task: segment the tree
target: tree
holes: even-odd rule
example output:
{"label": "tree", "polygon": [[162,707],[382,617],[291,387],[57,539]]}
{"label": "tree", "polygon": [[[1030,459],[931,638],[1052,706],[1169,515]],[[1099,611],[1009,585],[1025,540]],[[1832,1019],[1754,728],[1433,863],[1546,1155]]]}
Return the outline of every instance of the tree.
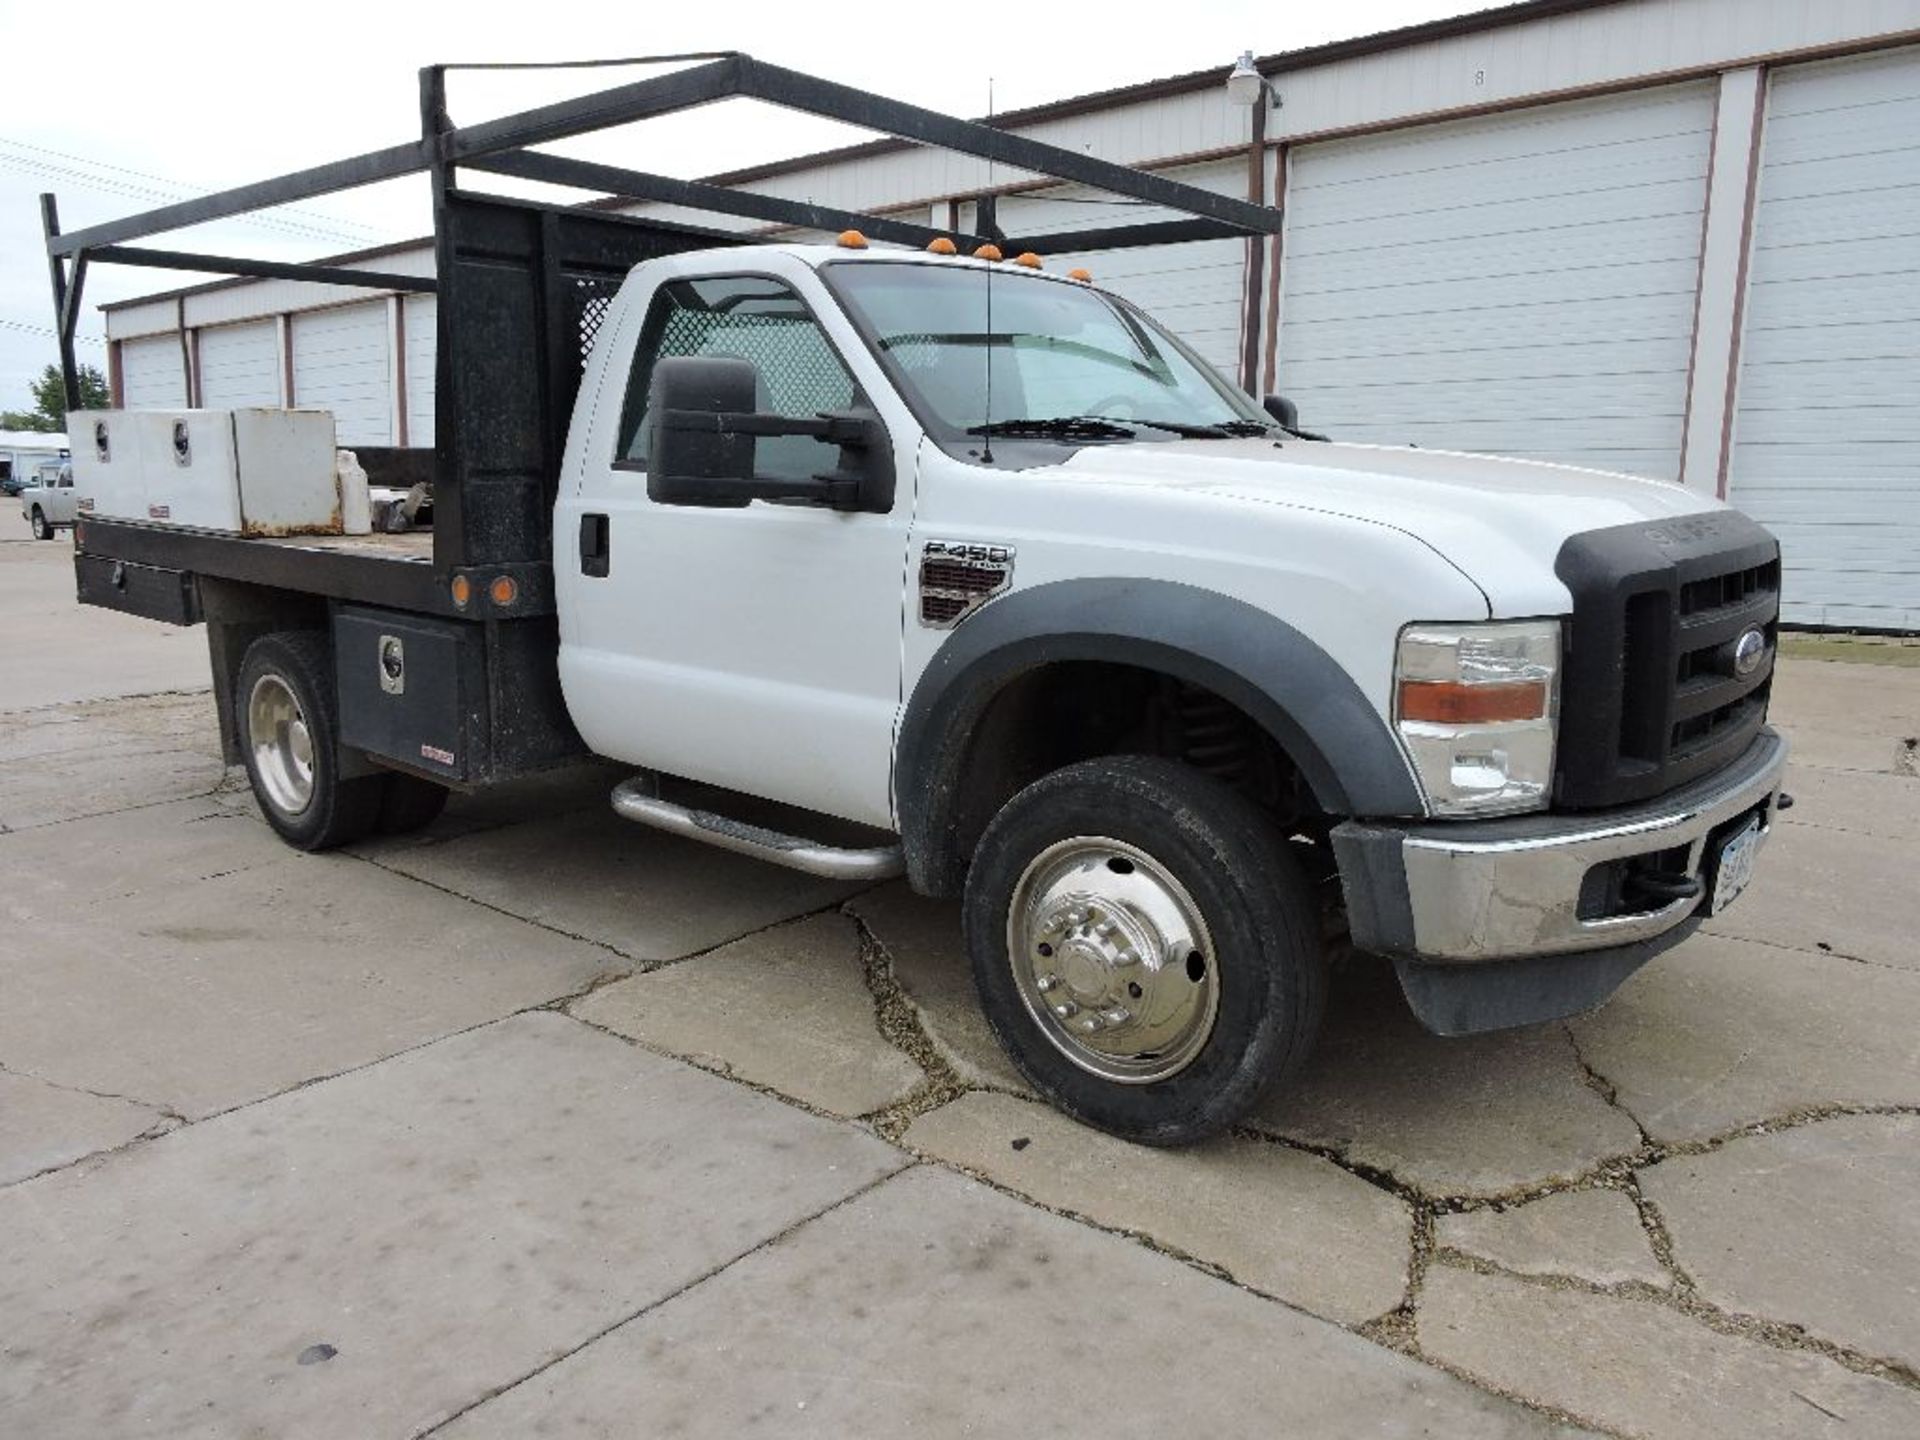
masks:
{"label": "tree", "polygon": [[[27,412],[0,411],[0,429],[28,431],[47,433],[65,431],[67,407],[64,381],[58,366],[49,364],[29,387],[35,407]],[[74,409],[105,409],[111,405],[108,385],[102,373],[95,366],[85,365],[78,370],[80,402]]]}

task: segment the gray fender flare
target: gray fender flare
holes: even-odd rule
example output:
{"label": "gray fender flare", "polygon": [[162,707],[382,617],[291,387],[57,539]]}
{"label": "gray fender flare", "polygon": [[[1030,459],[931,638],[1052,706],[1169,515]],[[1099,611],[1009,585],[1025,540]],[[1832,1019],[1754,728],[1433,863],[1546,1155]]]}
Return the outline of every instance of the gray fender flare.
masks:
{"label": "gray fender flare", "polygon": [[1318,645],[1281,619],[1235,598],[1178,582],[1131,579],[1086,579],[1047,583],[1001,597],[961,624],[933,658],[915,685],[900,724],[893,781],[899,825],[910,881],[921,894],[955,894],[970,858],[961,853],[955,820],[972,735],[991,702],[1009,682],[1036,668],[1063,661],[1106,661],[1155,670],[1212,691],[1240,707],[1267,731],[1299,768],[1321,808],[1336,816],[1420,816],[1424,805],[1403,753],[1385,723],[1346,671]]}

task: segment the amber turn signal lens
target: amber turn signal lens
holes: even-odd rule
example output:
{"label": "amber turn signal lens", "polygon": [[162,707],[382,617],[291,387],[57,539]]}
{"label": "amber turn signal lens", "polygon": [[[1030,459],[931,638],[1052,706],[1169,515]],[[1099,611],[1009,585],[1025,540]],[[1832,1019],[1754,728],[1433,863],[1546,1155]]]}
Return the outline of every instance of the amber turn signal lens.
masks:
{"label": "amber turn signal lens", "polygon": [[502,575],[494,579],[489,586],[489,596],[494,606],[505,607],[511,605],[517,597],[518,589],[517,584],[511,576]]}
{"label": "amber turn signal lens", "polygon": [[929,252],[941,255],[956,255],[957,247],[951,239],[943,236],[934,238],[926,247]]}
{"label": "amber turn signal lens", "polygon": [[974,258],[990,261],[999,261],[1003,259],[1003,254],[997,246],[990,243],[979,245],[972,253]]}
{"label": "amber turn signal lens", "polygon": [[1545,680],[1471,685],[1453,681],[1401,681],[1399,689],[1399,713],[1402,720],[1452,725],[1472,725],[1540,719],[1547,713],[1549,686]]}
{"label": "amber turn signal lens", "polygon": [[1014,263],[1027,268],[1040,269],[1042,265],[1041,257],[1032,252],[1024,252],[1016,257]]}
{"label": "amber turn signal lens", "polygon": [[1074,268],[1068,272],[1068,278],[1088,284],[1092,278],[1091,272],[1083,268]]}
{"label": "amber turn signal lens", "polygon": [[843,248],[856,249],[863,249],[868,247],[868,242],[865,236],[857,230],[850,229],[840,233],[837,243]]}
{"label": "amber turn signal lens", "polygon": [[469,578],[464,575],[456,575],[450,582],[451,599],[456,607],[464,609],[470,603],[472,586]]}

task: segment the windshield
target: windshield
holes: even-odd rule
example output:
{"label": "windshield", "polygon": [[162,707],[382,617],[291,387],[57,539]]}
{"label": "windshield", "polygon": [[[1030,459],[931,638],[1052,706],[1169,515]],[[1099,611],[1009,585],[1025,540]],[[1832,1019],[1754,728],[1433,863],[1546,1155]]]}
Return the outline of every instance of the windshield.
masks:
{"label": "windshield", "polygon": [[[992,323],[989,332],[987,270],[908,263],[840,263],[826,267],[830,279],[930,432],[950,442],[971,434],[1020,434],[1071,442],[1267,433],[1272,424],[1256,406],[1143,314],[1089,287],[1013,273],[996,274],[991,287]],[[988,358],[991,363],[991,416],[988,412]]]}

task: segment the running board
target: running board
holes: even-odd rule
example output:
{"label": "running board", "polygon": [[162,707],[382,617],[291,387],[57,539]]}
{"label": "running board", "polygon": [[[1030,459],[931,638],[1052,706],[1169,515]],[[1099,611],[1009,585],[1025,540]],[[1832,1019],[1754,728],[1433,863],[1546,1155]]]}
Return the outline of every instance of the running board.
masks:
{"label": "running board", "polygon": [[644,774],[618,784],[612,793],[612,805],[619,816],[651,827],[813,875],[844,881],[877,881],[896,877],[904,872],[903,850],[897,845],[867,848],[841,848],[783,833],[670,802],[652,793],[654,781]]}

